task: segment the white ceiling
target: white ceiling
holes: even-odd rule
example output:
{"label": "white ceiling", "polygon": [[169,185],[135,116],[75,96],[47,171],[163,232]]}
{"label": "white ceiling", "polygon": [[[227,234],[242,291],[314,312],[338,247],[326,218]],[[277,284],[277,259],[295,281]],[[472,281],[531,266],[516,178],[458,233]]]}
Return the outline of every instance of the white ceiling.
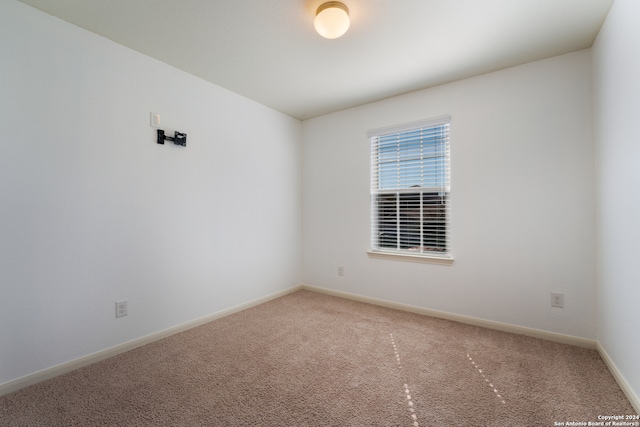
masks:
{"label": "white ceiling", "polygon": [[591,46],[614,0],[343,0],[350,10],[351,26],[346,35],[331,41],[320,37],[313,28],[314,12],[324,0],[20,0],[25,3],[296,118],[304,119],[400,94],[585,48]]}

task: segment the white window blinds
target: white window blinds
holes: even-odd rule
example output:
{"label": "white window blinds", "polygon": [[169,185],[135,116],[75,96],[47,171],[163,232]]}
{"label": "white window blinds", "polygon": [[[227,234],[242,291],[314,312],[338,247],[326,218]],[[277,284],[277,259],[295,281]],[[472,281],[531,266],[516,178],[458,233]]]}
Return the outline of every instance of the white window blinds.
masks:
{"label": "white window blinds", "polygon": [[436,119],[370,131],[368,135],[371,142],[371,246],[373,251],[406,253],[447,258],[451,257],[449,224],[450,212],[449,200],[450,184],[450,143],[449,130],[450,116],[444,116]]}

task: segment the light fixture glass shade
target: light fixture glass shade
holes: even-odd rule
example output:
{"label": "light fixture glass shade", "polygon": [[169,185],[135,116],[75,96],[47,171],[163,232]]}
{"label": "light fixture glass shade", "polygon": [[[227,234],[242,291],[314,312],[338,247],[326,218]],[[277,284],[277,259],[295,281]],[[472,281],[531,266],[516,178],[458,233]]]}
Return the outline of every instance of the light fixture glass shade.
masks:
{"label": "light fixture glass shade", "polygon": [[317,10],[314,25],[317,32],[322,36],[329,39],[334,39],[339,37],[346,33],[350,25],[350,21],[348,13],[348,9],[344,4],[334,1],[323,3]]}

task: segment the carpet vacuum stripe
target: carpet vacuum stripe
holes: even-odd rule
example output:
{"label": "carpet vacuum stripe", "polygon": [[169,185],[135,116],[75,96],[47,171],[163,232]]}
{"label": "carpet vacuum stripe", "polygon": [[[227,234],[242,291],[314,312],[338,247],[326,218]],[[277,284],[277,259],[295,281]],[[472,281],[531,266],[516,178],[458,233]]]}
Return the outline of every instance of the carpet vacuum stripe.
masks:
{"label": "carpet vacuum stripe", "polygon": [[[413,427],[419,427],[419,424],[417,420],[417,416],[415,412],[414,403],[411,397],[409,387],[406,382],[404,385],[404,390],[406,395],[408,407],[411,414],[411,418],[413,422]],[[390,334],[390,337],[397,363],[398,369],[402,369],[402,366],[399,353],[395,342],[393,334]]]}

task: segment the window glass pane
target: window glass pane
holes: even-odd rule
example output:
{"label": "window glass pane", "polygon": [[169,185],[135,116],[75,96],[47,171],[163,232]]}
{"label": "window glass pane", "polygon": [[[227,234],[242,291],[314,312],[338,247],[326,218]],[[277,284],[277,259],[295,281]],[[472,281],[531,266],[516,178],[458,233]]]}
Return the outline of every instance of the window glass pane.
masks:
{"label": "window glass pane", "polygon": [[421,222],[420,203],[420,193],[414,193],[410,194],[401,194],[398,201],[399,213],[399,249],[417,250],[421,245],[421,235],[420,226]]}
{"label": "window glass pane", "polygon": [[448,228],[449,214],[448,194],[449,188],[449,121],[429,127],[412,129],[398,133],[379,136],[372,134],[372,191],[376,192],[372,196],[372,245],[374,249],[401,251],[416,253],[437,253],[448,254],[449,248]]}
{"label": "window glass pane", "polygon": [[377,164],[377,177],[378,189],[384,190],[391,189],[404,189],[416,186],[427,187],[442,187],[448,185],[448,176],[446,167],[448,134],[447,127],[443,126],[437,126],[432,128],[376,138],[377,152],[375,156]]}
{"label": "window glass pane", "polygon": [[447,228],[447,196],[442,193],[423,193],[423,240],[424,250],[429,251],[445,251],[447,248],[446,236]]}
{"label": "window glass pane", "polygon": [[377,210],[378,246],[385,248],[397,248],[398,243],[397,230],[397,196],[394,194],[386,195],[378,195],[376,202]]}
{"label": "window glass pane", "polygon": [[[447,224],[448,196],[443,193],[406,193],[404,194],[386,194],[378,195],[375,204],[377,212],[378,245],[382,248],[400,249],[414,251],[447,251]],[[419,202],[422,197],[422,204]]]}

